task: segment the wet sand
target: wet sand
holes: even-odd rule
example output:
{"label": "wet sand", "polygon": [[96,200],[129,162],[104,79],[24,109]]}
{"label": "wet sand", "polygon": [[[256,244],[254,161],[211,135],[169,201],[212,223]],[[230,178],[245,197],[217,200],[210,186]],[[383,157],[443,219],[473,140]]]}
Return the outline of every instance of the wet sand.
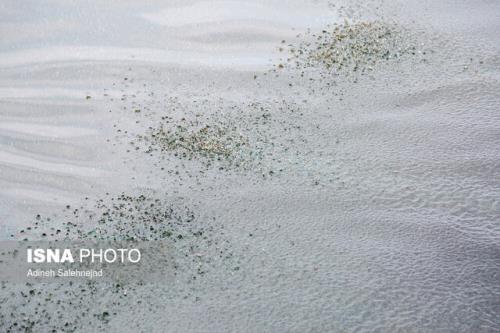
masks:
{"label": "wet sand", "polygon": [[[89,2],[76,8],[58,1],[48,4],[4,2],[0,22],[0,233],[1,239],[43,238],[69,219],[84,231],[98,227],[73,209],[97,211],[122,194],[135,198],[140,195],[195,212],[194,227],[205,232],[207,241],[197,242],[195,237],[171,242],[179,268],[175,279],[143,285],[111,287],[99,283],[83,292],[73,286],[2,284],[0,291],[0,331],[39,331],[94,331],[251,332],[350,332],[354,331],[489,332],[499,331],[500,291],[500,160],[499,5],[489,1],[406,1],[398,4],[382,1],[355,2],[291,1],[284,2],[178,1],[115,5]],[[343,24],[345,18],[350,22],[383,22],[400,27],[401,34],[389,46],[412,44],[416,52],[374,62],[361,52],[359,66],[365,73],[355,72],[350,61],[337,75],[301,56],[296,67],[288,50],[307,47],[329,24]],[[167,142],[180,136],[191,143],[186,146]],[[38,215],[44,223],[28,234]],[[161,142],[150,136],[164,128]],[[188,132],[174,132],[180,125]]]}

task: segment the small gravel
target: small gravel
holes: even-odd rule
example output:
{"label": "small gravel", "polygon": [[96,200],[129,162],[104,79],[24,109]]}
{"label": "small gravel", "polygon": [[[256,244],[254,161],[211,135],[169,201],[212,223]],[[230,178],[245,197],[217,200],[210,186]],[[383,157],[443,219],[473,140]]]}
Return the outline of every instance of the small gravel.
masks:
{"label": "small gravel", "polygon": [[288,50],[289,56],[276,66],[277,71],[286,67],[299,69],[314,68],[321,68],[332,74],[347,77],[366,74],[372,71],[381,63],[389,63],[404,57],[425,54],[418,42],[415,35],[399,25],[376,21],[350,23],[346,21],[341,24],[334,24],[317,33],[300,35],[298,44],[288,44]]}

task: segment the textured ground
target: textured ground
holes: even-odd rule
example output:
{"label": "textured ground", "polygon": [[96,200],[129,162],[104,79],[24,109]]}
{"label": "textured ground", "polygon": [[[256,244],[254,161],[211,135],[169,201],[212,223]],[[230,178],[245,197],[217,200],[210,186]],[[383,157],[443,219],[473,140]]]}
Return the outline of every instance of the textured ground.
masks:
{"label": "textured ground", "polygon": [[[96,331],[249,332],[494,332],[500,330],[500,26],[500,4],[492,1],[283,1],[183,1],[110,4],[84,2],[75,7],[65,2],[3,2],[0,7],[0,238],[20,239],[28,235],[38,239],[68,220],[79,222],[83,231],[96,226],[73,208],[94,211],[123,194],[134,199],[142,194],[179,212],[180,226],[194,211],[194,230],[204,230],[206,238],[193,248],[193,237],[172,243],[178,269],[176,278],[153,284],[111,287],[97,283],[79,289],[74,286],[2,284],[0,291],[0,331],[88,331],[88,325]],[[365,74],[355,73],[350,62],[336,74],[303,57],[298,66],[285,63],[290,48],[307,48],[325,28],[346,19],[353,23],[377,21],[400,27],[388,47],[415,46],[416,53],[385,61],[370,62],[365,54],[354,54]],[[197,141],[196,145],[155,145],[150,133],[181,125],[189,131],[181,137]],[[207,125],[220,124],[224,132],[200,132]]]}

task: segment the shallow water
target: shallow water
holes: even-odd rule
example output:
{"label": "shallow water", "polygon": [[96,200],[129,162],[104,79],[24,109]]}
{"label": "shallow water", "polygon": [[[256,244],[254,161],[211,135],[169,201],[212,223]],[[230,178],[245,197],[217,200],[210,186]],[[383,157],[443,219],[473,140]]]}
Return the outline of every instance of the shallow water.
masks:
{"label": "shallow water", "polygon": [[[322,1],[217,1],[123,2],[119,5],[90,1],[72,5],[62,0],[45,3],[5,1],[0,6],[0,202],[1,237],[5,239],[31,223],[36,213],[54,217],[68,204],[79,206],[85,197],[95,198],[119,192],[164,191],[197,203],[199,211],[215,216],[239,261],[238,271],[228,271],[225,263],[216,263],[205,277],[191,284],[182,280],[144,286],[129,295],[104,328],[108,331],[259,332],[411,331],[416,332],[492,332],[500,330],[500,95],[499,68],[500,5],[491,1],[407,1],[395,4],[377,1],[328,4]],[[209,170],[200,175],[197,162],[164,158],[131,149],[128,142],[164,115],[178,117],[198,112],[208,114],[214,110],[247,110],[252,101],[266,106],[277,120],[269,126],[274,142],[282,144],[294,139],[289,152],[276,152],[277,161],[267,160],[266,168],[285,170],[274,177]],[[322,30],[327,23],[341,21],[346,15],[350,18],[377,19],[398,22],[429,37],[428,45],[436,50],[425,64],[408,61],[380,68],[356,83],[340,80],[334,90],[324,90],[326,79],[318,77],[308,85],[295,76],[264,74],[279,61],[281,41],[292,42],[300,32]],[[283,99],[294,106],[303,115],[279,116]],[[90,300],[101,305],[114,298],[104,296]],[[290,123],[302,126],[298,131],[282,129]],[[97,330],[103,323],[96,319],[90,325]],[[147,300],[147,306],[136,306],[138,300]],[[0,305],[3,315],[13,310]]]}

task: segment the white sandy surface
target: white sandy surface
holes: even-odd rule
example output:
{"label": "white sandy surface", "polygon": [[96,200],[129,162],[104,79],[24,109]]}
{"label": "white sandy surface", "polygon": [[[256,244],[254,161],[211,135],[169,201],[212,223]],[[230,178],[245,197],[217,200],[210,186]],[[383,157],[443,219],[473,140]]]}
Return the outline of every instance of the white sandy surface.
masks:
{"label": "white sandy surface", "polygon": [[[493,1],[333,1],[335,6],[323,1],[125,1],[121,2],[3,1],[0,7],[0,237],[6,239],[31,223],[35,214],[55,215],[67,204],[78,206],[85,197],[147,189],[166,191],[198,203],[200,210],[212,212],[239,259],[237,272],[219,263],[197,282],[171,281],[143,286],[117,304],[107,304],[106,295],[89,300],[116,312],[105,326],[97,319],[90,320],[90,329],[123,332],[494,332],[500,328],[500,3]],[[285,170],[278,176],[265,179],[255,174],[228,174],[211,169],[199,178],[162,172],[159,165],[196,172],[197,164],[164,160],[139,152],[126,152],[131,135],[116,132],[117,127],[138,134],[164,114],[182,116],[183,112],[244,107],[254,100],[275,109],[282,99],[295,104],[302,114],[291,153],[280,155]],[[337,88],[325,89],[324,77],[307,84],[296,77],[264,75],[283,56],[278,50],[282,40],[292,42],[300,32],[320,31],[329,23],[343,21],[379,19],[396,22],[424,35],[434,52],[425,64],[408,61],[382,67],[355,83],[339,80]],[[87,321],[80,322],[77,331],[87,331]],[[0,305],[0,312],[7,314],[13,309]],[[172,108],[172,97],[179,101],[179,108]],[[141,116],[132,111],[141,108]]]}

